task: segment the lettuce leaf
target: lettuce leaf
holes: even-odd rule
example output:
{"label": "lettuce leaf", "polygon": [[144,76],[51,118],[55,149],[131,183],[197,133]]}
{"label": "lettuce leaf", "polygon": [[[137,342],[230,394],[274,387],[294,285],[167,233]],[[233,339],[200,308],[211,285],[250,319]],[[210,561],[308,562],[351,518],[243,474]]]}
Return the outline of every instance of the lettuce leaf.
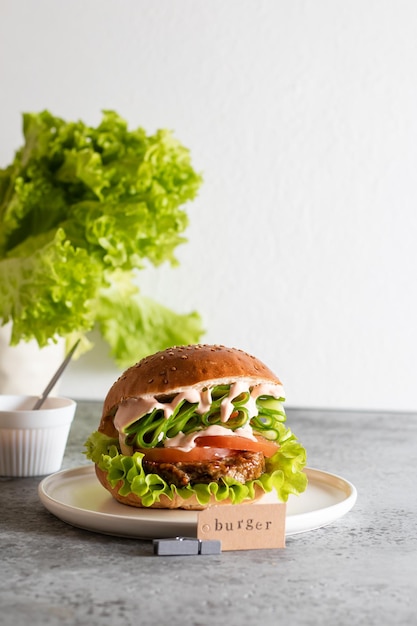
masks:
{"label": "lettuce leaf", "polygon": [[149,506],[158,501],[162,494],[172,499],[176,492],[185,499],[195,494],[200,504],[206,504],[212,495],[219,501],[229,498],[234,505],[253,499],[256,485],[267,493],[274,490],[281,501],[286,502],[290,494],[298,495],[306,489],[308,479],[303,471],[306,463],[306,451],[292,434],[284,441],[275,455],[266,461],[266,472],[258,479],[249,481],[243,484],[227,477],[218,483],[200,484],[179,488],[168,484],[157,474],[145,474],[142,465],[143,453],[135,452],[131,457],[120,453],[117,440],[95,431],[86,441],[86,456],[107,473],[110,484],[114,487],[120,483],[119,492],[122,496],[133,493],[140,497],[144,506]]}
{"label": "lettuce leaf", "polygon": [[74,248],[66,238],[63,230],[59,229],[53,238],[48,241],[40,248],[27,257],[10,257],[0,262],[0,305],[3,323],[13,320],[12,335],[12,345],[22,340],[36,339],[41,347],[46,345],[51,337],[58,335],[64,337],[73,331],[88,331],[94,326],[94,314],[88,294],[94,294],[102,281],[102,271],[100,265],[81,248]]}
{"label": "lettuce leaf", "polygon": [[[112,353],[121,363],[130,365],[145,352],[164,348],[170,342],[194,343],[202,334],[201,322],[197,314],[179,315],[140,296],[134,288],[127,299],[117,300],[117,287],[120,281],[120,297],[126,297],[126,283],[135,283],[135,272],[150,263],[157,266],[164,262],[176,265],[175,248],[187,240],[182,235],[188,224],[188,216],[182,205],[194,199],[203,179],[192,168],[189,151],[166,129],[148,136],[143,129],[129,130],[125,121],[113,111],[104,111],[101,123],[95,128],[80,122],[67,122],[47,111],[23,114],[24,144],[8,167],[0,170],[0,323],[12,322],[12,343],[35,338],[41,347],[54,337],[87,332],[97,323],[110,344]],[[140,334],[145,329],[147,334],[138,353],[121,354],[130,344],[129,333]],[[107,291],[113,286],[115,298],[111,307]]]}
{"label": "lettuce leaf", "polygon": [[127,298],[120,297],[115,298],[114,287],[101,293],[97,309],[96,319],[102,335],[111,348],[111,353],[119,367],[123,369],[145,356],[174,345],[182,345],[190,343],[197,343],[203,332],[201,318],[197,312],[186,314],[178,314],[149,298],[138,294],[132,294]]}

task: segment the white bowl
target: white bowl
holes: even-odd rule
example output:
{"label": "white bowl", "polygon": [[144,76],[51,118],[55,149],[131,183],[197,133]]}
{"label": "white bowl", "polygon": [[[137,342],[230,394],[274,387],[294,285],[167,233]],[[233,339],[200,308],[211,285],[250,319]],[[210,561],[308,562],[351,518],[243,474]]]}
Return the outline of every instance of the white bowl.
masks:
{"label": "white bowl", "polygon": [[48,397],[40,409],[36,411],[32,408],[37,400],[37,396],[5,395],[0,395],[0,475],[17,477],[46,475],[58,471],[61,467],[71,425],[75,414],[76,404],[73,400],[61,397]]}

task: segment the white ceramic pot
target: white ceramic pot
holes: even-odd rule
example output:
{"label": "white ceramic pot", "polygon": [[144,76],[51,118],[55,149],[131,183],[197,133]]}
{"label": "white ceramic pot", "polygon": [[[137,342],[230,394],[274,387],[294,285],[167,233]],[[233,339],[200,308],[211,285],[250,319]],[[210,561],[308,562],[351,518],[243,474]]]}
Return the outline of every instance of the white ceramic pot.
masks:
{"label": "white ceramic pot", "polygon": [[[36,341],[22,342],[16,346],[9,346],[11,329],[9,325],[0,327],[0,394],[7,394],[40,395],[65,357],[65,339],[60,339],[57,343],[40,349]],[[57,385],[52,393],[56,394],[58,390]]]}

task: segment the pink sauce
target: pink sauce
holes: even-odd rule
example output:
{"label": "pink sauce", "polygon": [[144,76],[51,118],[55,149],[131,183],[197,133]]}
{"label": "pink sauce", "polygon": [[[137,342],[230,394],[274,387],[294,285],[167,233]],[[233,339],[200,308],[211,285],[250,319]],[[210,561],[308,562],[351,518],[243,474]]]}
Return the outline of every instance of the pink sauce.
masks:
{"label": "pink sauce", "polygon": [[[153,396],[138,398],[132,398],[121,404],[118,409],[114,419],[115,426],[119,432],[120,443],[123,453],[127,454],[131,453],[131,449],[124,443],[125,439],[124,430],[134,422],[156,409],[162,410],[167,420],[173,413],[178,404],[184,400],[197,405],[196,412],[202,415],[209,410],[211,403],[211,390],[192,387],[178,392],[170,402],[160,402]],[[234,412],[233,400],[241,394],[250,391],[250,396],[245,406],[248,411],[249,419],[257,415],[256,398],[267,395],[277,399],[284,396],[284,388],[280,385],[269,383],[262,383],[252,386],[251,381],[243,379],[231,384],[229,394],[221,403],[221,422],[226,423]],[[175,438],[164,440],[164,447],[178,447],[185,450],[189,450],[195,447],[195,440],[198,436],[219,434],[224,435],[224,427],[213,425],[202,431],[188,435],[178,434]],[[229,428],[226,434],[254,439],[252,429],[249,424],[232,432]]]}

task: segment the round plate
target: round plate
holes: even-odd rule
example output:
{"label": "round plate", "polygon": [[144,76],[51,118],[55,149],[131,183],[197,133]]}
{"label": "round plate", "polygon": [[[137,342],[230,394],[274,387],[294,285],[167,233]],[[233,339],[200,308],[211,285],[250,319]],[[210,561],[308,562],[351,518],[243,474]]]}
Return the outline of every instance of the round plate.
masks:
{"label": "round plate", "polygon": [[[147,539],[181,536],[197,536],[197,511],[149,509],[131,507],[117,502],[99,482],[95,475],[94,466],[82,466],[72,469],[62,470],[43,479],[39,485],[39,497],[46,509],[65,522],[77,527],[96,532],[118,536]],[[346,514],[355,504],[357,493],[356,488],[348,481],[338,476],[315,469],[307,468],[308,486],[305,492],[299,496],[290,496],[287,504],[286,517],[286,536],[309,531],[329,524]],[[267,494],[259,503],[277,501],[272,494]]]}

